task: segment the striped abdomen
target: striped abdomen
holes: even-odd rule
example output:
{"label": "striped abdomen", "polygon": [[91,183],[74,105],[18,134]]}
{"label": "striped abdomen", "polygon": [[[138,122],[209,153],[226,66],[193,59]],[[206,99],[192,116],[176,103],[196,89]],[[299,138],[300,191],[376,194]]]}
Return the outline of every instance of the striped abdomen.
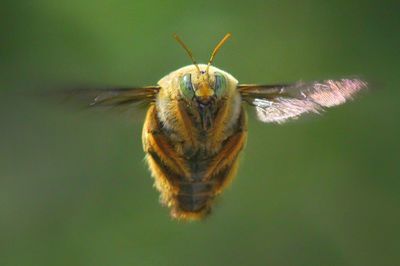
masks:
{"label": "striped abdomen", "polygon": [[211,154],[205,147],[206,145],[200,142],[196,143],[197,148],[192,150],[188,153],[182,154],[181,147],[171,136],[171,132],[166,132],[159,121],[157,115],[155,106],[151,106],[147,114],[143,132],[143,141],[144,149],[147,155],[146,158],[155,181],[155,186],[161,193],[161,201],[171,208],[171,213],[175,218],[190,219],[202,218],[209,213],[212,202],[215,196],[220,193],[236,172],[237,160],[238,155],[244,145],[246,138],[246,124],[245,115],[243,109],[235,130],[220,143],[218,145],[219,149]]}
{"label": "striped abdomen", "polygon": [[215,184],[212,182],[207,182],[200,181],[196,182],[178,182],[179,192],[175,196],[175,198],[178,209],[184,212],[207,212],[209,204],[214,196],[214,188]]}

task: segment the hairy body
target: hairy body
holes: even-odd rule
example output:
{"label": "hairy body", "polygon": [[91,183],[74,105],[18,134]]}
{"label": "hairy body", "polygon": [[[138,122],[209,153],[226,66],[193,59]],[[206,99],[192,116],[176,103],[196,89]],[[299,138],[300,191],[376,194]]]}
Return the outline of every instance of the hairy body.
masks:
{"label": "hairy body", "polygon": [[[143,143],[147,161],[152,174],[155,178],[155,186],[161,193],[161,202],[173,208],[171,213],[174,217],[187,219],[194,218],[200,218],[209,213],[212,201],[232,179],[236,172],[238,161],[238,155],[245,145],[247,134],[247,127],[246,114],[242,106],[240,95],[236,89],[237,81],[227,73],[214,67],[208,70],[211,77],[215,71],[223,74],[228,80],[231,90],[226,92],[223,97],[217,99],[204,108],[199,108],[200,103],[187,101],[173,88],[179,87],[179,80],[186,74],[196,75],[196,69],[193,65],[181,69],[163,78],[159,83],[161,88],[155,102],[149,107],[143,130]],[[207,112],[207,118],[202,118],[201,112]],[[200,69],[204,70],[207,65],[199,65]],[[210,120],[205,122],[201,119]]]}

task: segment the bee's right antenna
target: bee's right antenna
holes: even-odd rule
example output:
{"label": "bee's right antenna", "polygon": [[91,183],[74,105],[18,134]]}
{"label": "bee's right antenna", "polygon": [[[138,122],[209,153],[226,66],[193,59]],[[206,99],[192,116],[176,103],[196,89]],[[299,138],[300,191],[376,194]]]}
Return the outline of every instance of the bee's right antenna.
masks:
{"label": "bee's right antenna", "polygon": [[196,61],[191,51],[190,50],[184,43],[176,33],[173,36],[184,49],[187,53],[191,59],[193,63],[197,69],[200,74],[201,72],[199,66],[198,66]]}
{"label": "bee's right antenna", "polygon": [[214,49],[210,57],[207,67],[206,71],[208,74],[208,70],[214,59],[217,53],[224,43],[231,37],[231,33],[227,33],[223,38],[217,45]]}

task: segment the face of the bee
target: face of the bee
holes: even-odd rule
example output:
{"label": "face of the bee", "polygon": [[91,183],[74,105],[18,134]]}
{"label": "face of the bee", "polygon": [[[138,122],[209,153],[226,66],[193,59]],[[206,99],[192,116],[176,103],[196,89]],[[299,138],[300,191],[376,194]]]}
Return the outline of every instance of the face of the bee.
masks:
{"label": "face of the bee", "polygon": [[[212,102],[230,95],[235,89],[238,82],[232,75],[222,70],[212,66],[210,66],[207,72],[207,65],[203,64],[198,64],[200,71],[193,65],[183,67],[169,74],[161,79],[158,83],[161,87],[166,89],[169,93],[168,93],[171,98],[181,98],[187,101],[194,101],[206,105]],[[176,91],[177,87],[179,91]]]}
{"label": "face of the bee", "polygon": [[189,100],[195,101],[201,105],[207,105],[214,101],[219,97],[225,94],[227,89],[226,86],[227,84],[225,76],[221,73],[218,72],[208,73],[202,70],[203,71],[191,73],[187,73],[180,77],[180,91],[182,96]]}
{"label": "face of the bee", "polygon": [[189,112],[196,112],[200,117],[201,123],[205,123],[203,128],[206,129],[211,125],[205,125],[212,122],[212,117],[215,112],[223,101],[228,101],[239,96],[236,88],[238,81],[230,74],[218,68],[211,66],[207,69],[207,65],[199,63],[198,68],[194,65],[185,66],[163,77],[158,83],[162,89],[159,94],[158,100],[160,105],[164,102],[175,99],[186,102]]}

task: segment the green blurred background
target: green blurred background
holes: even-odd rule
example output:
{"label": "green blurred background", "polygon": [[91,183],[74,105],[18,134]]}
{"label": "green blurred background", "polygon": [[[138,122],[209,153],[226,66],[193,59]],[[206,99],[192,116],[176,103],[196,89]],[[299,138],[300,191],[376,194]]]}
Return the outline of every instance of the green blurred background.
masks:
{"label": "green blurred background", "polygon": [[[49,0],[21,1],[1,0],[0,18],[0,265],[303,265],[400,265],[400,144],[399,102],[400,67],[399,1],[327,1],[319,0],[297,1],[203,1],[121,0],[57,1]],[[28,96],[43,84],[152,85],[167,73],[190,63],[185,53],[171,37],[175,31],[186,41],[200,61],[206,61],[214,45],[229,30],[234,36],[219,53],[214,65],[231,73],[243,83],[270,83],[320,79],[359,75],[371,82],[371,88],[353,102],[331,110],[320,117],[310,117],[283,125],[261,124],[250,114],[248,143],[237,178],[217,202],[212,216],[203,222],[186,223],[170,220],[167,209],[159,205],[157,193],[144,163],[140,137],[141,119],[101,112],[83,112]]]}

